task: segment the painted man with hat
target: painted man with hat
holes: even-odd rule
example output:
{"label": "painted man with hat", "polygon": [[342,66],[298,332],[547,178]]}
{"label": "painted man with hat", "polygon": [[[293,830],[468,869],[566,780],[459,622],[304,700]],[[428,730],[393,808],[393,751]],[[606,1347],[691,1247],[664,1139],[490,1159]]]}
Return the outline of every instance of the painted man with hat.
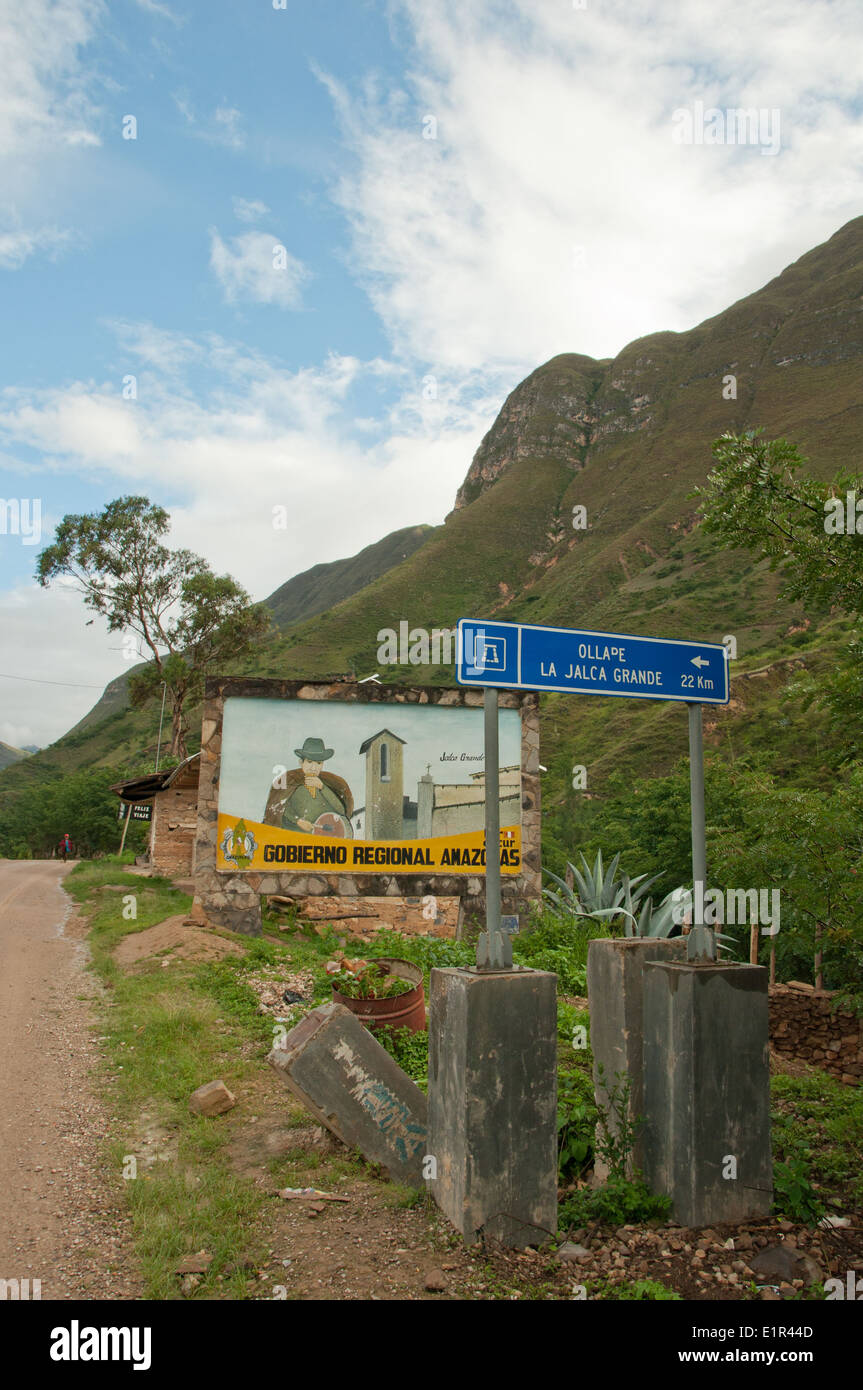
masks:
{"label": "painted man with hat", "polygon": [[326,747],[321,738],[306,738],[302,747],[293,751],[300,760],[300,766],[282,774],[275,780],[269,794],[263,823],[291,831],[352,837],[353,832],[350,820],[353,810],[353,797],[347,782],[339,776],[323,770],[323,763],[333,756],[334,750]]}

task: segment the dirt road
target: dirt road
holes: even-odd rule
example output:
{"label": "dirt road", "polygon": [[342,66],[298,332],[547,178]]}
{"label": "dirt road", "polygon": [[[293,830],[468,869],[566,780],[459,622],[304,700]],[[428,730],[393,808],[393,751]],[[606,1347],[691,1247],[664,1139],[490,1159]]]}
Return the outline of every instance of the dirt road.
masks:
{"label": "dirt road", "polygon": [[93,1005],[100,987],[86,965],[84,936],[60,883],[70,867],[55,861],[0,861],[0,1279],[41,1280],[41,1299],[127,1299],[141,1293],[129,1251],[129,1229],[118,1181],[107,1172],[101,1147],[109,1119],[94,1089],[98,1049],[93,1033]]}

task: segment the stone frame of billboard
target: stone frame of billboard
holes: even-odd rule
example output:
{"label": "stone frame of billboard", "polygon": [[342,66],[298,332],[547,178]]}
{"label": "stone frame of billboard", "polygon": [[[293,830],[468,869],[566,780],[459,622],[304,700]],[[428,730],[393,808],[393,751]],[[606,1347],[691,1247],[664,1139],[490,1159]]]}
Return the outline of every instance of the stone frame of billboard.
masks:
{"label": "stone frame of billboard", "polygon": [[[329,896],[346,898],[448,896],[461,898],[460,920],[468,913],[485,914],[485,877],[474,875],[401,875],[397,873],[339,874],[220,870],[216,869],[219,788],[224,701],[233,698],[328,700],[382,705],[421,704],[482,709],[483,690],[469,688],[400,686],[350,681],[283,680],[266,678],[212,677],[206,681],[202,725],[193,917],[210,925],[249,935],[261,934],[261,897],[271,894],[293,897]],[[499,708],[519,710],[521,717],[521,872],[502,878],[502,909],[508,913],[522,912],[541,899],[541,824],[539,762],[539,697],[535,692],[500,690]]]}

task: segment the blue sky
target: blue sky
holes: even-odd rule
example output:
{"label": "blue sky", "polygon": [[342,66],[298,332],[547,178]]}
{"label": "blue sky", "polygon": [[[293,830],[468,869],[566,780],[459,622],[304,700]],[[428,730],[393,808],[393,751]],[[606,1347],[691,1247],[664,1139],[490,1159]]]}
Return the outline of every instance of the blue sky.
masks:
{"label": "blue sky", "polygon": [[[848,58],[863,37],[863,11],[856,0],[768,0],[764,3],[656,0],[436,0],[328,0],[276,9],[272,0],[49,0],[36,7],[0,0],[0,315],[0,499],[39,499],[43,546],[65,512],[96,509],[120,494],[141,491],[171,510],[174,543],[190,546],[261,598],[299,570],[352,553],[399,526],[440,521],[507,392],[536,365],[563,350],[611,356],[641,334],[690,327],[761,285],[861,211],[861,75]],[[46,744],[86,712],[97,688],[123,669],[122,653],[72,592],[33,586],[34,544],[0,533],[0,740]],[[780,113],[781,147],[674,142],[674,111],[748,106]],[[381,626],[435,621],[435,614],[381,614]],[[289,530],[272,528],[274,506],[289,506]]]}

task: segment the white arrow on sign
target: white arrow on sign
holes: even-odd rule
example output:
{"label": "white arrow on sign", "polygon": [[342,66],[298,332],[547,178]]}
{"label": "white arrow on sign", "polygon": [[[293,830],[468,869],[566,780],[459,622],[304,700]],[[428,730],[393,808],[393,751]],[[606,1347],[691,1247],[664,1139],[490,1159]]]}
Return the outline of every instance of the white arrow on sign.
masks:
{"label": "white arrow on sign", "polygon": [[695,656],[697,657],[691,659],[691,664],[695,664],[699,668],[709,665],[709,661],[704,659],[699,656]]}

